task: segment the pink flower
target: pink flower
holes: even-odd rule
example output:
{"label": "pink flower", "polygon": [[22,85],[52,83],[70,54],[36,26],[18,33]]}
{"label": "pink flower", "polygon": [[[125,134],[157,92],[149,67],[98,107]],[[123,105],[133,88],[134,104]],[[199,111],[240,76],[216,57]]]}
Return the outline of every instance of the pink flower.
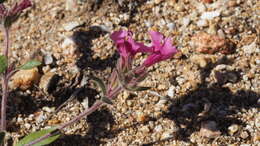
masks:
{"label": "pink flower", "polygon": [[171,38],[165,37],[160,33],[159,32],[151,31],[149,33],[151,37],[152,41],[152,52],[144,62],[144,64],[147,68],[148,67],[154,64],[163,60],[165,60],[171,58],[177,51],[176,47],[172,45],[172,41]]}
{"label": "pink flower", "polygon": [[136,53],[141,52],[146,52],[151,49],[150,48],[141,43],[134,41],[132,37],[132,33],[133,32],[129,31],[119,30],[121,31],[117,31],[111,34],[110,38],[114,41],[116,45],[120,55],[124,57],[128,57],[129,56],[133,57]]}
{"label": "pink flower", "polygon": [[31,6],[32,6],[32,2],[29,0],[22,0],[18,5],[17,3],[10,9],[6,8],[4,4],[0,4],[0,19],[1,23],[5,25],[5,27],[10,27],[12,23],[16,21],[18,18],[21,12],[25,9]]}
{"label": "pink flower", "polygon": [[17,2],[11,10],[10,9],[10,14],[8,15],[16,15],[20,14],[23,10],[31,6],[32,6],[32,2],[29,0],[22,0],[18,5]]}

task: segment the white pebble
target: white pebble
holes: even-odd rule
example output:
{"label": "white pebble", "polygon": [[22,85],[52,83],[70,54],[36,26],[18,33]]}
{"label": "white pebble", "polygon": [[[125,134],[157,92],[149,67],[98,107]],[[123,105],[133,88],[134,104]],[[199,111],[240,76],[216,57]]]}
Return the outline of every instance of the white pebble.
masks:
{"label": "white pebble", "polygon": [[68,38],[65,38],[61,46],[63,48],[65,48],[70,45],[74,43],[72,39],[67,37]]}
{"label": "white pebble", "polygon": [[76,21],[71,21],[73,22],[70,22],[64,25],[64,30],[69,31],[70,31],[79,26],[80,25],[82,24]]}
{"label": "white pebble", "polygon": [[184,17],[182,20],[183,27],[184,27],[188,26],[190,22],[190,18]]}
{"label": "white pebble", "polygon": [[174,97],[174,86],[170,86],[170,87],[167,92],[167,95],[170,97]]}
{"label": "white pebble", "polygon": [[216,17],[220,16],[220,11],[216,10],[217,11],[205,12],[201,15],[201,19],[212,19]]}
{"label": "white pebble", "polygon": [[175,28],[175,24],[173,23],[168,23],[167,26],[170,31],[171,31]]}
{"label": "white pebble", "polygon": [[47,65],[52,64],[53,60],[53,58],[51,54],[48,54],[44,56],[44,63]]}
{"label": "white pebble", "polygon": [[197,22],[197,26],[202,27],[208,26],[208,24],[207,20],[201,19],[198,21]]}

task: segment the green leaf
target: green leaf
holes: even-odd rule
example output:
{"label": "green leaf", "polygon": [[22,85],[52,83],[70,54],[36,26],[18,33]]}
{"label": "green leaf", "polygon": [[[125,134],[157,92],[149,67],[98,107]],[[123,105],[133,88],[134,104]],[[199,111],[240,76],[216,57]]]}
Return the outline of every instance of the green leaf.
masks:
{"label": "green leaf", "polygon": [[28,70],[38,66],[41,65],[41,62],[34,60],[30,60],[32,61],[29,61],[23,65],[19,67],[19,69],[24,70]]}
{"label": "green leaf", "polygon": [[1,131],[0,134],[0,145],[2,145],[4,143],[5,133],[6,132]]}
{"label": "green leaf", "polygon": [[102,102],[112,105],[113,103],[110,99],[104,96],[102,96],[101,99]]}
{"label": "green leaf", "polygon": [[100,89],[101,87],[102,95],[103,97],[106,93],[106,87],[103,81],[100,79],[96,77],[92,76],[89,77],[95,82],[96,85],[97,83],[97,87],[98,85]]}
{"label": "green leaf", "polygon": [[0,55],[0,73],[2,73],[6,70],[7,66],[7,60],[6,56],[2,55]]}
{"label": "green leaf", "polygon": [[48,139],[43,140],[38,143],[33,145],[34,146],[41,146],[46,145],[51,143],[60,137],[60,131],[56,128],[51,128],[47,129],[44,129],[40,131],[38,131],[31,133],[19,141],[15,146],[24,146],[24,145],[29,143],[49,133],[58,133],[54,135],[47,138]]}

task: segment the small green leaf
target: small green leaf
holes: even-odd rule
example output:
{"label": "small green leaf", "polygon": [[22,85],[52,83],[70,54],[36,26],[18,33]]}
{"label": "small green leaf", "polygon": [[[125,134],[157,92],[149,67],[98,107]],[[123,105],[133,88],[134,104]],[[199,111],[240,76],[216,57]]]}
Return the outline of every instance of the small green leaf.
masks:
{"label": "small green leaf", "polygon": [[19,67],[19,69],[24,70],[28,70],[38,66],[41,65],[41,62],[34,60],[30,60],[32,61],[29,61],[23,65]]}
{"label": "small green leaf", "polygon": [[98,85],[100,89],[101,87],[102,95],[103,97],[106,93],[106,87],[103,81],[100,79],[96,77],[92,76],[89,77],[97,84],[97,87]]}
{"label": "small green leaf", "polygon": [[101,99],[102,102],[112,105],[113,103],[110,99],[104,96],[102,96]]}
{"label": "small green leaf", "polygon": [[44,129],[40,131],[38,131],[31,133],[19,141],[15,146],[25,146],[23,145],[28,144],[33,141],[49,133],[55,133],[53,132],[58,133],[54,135],[47,138],[48,139],[43,140],[38,143],[33,145],[34,146],[40,146],[47,145],[53,142],[60,137],[60,131],[56,128],[50,128],[48,129]]}
{"label": "small green leaf", "polygon": [[0,73],[2,73],[6,70],[7,66],[7,60],[6,56],[2,55],[0,55]]}
{"label": "small green leaf", "polygon": [[6,132],[1,131],[0,134],[0,145],[2,145],[4,143],[5,133]]}

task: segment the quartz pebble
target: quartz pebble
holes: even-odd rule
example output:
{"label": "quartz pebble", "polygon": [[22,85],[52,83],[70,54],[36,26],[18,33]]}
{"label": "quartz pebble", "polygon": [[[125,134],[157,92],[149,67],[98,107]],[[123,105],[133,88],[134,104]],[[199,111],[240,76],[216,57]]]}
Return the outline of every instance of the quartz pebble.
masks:
{"label": "quartz pebble", "polygon": [[70,22],[64,25],[63,27],[65,31],[70,31],[79,26],[83,24],[82,23],[75,21],[71,21],[73,22]]}
{"label": "quartz pebble", "polygon": [[206,19],[210,20],[216,17],[220,16],[220,12],[218,9],[217,11],[205,12],[202,14],[200,18],[202,19]]}
{"label": "quartz pebble", "polygon": [[234,135],[239,129],[239,126],[236,124],[234,124],[228,127],[228,131],[230,135]]}
{"label": "quartz pebble", "polygon": [[53,63],[53,58],[51,54],[48,54],[44,56],[44,62],[47,66],[48,65]]}

